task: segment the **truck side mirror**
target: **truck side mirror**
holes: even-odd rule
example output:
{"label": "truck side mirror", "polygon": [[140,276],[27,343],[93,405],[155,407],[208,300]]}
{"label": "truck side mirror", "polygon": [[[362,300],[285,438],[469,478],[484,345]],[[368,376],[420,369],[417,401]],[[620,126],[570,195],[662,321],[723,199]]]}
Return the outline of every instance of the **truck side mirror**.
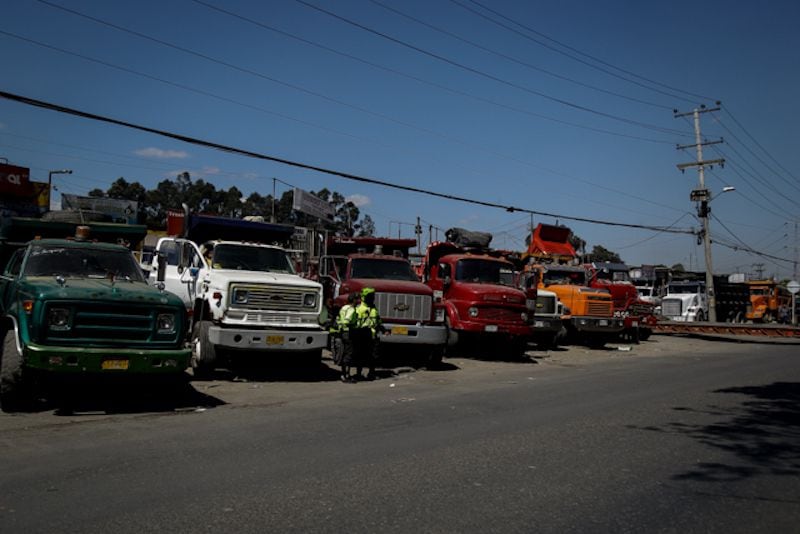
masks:
{"label": "truck side mirror", "polygon": [[154,256],[158,258],[157,279],[158,282],[162,282],[165,280],[165,276],[167,263],[167,257],[158,252]]}
{"label": "truck side mirror", "polygon": [[448,287],[452,282],[450,265],[444,263],[440,263],[438,267],[438,276],[442,279],[444,287]]}
{"label": "truck side mirror", "polygon": [[182,274],[186,267],[190,264],[194,250],[190,242],[179,242],[178,251],[178,272]]}

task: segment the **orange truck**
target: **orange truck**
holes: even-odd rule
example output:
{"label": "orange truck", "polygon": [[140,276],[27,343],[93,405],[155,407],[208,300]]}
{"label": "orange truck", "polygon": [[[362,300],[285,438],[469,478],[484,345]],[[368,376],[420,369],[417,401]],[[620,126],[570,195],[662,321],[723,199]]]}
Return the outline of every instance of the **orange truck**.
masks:
{"label": "orange truck", "polygon": [[772,322],[779,321],[781,317],[781,308],[787,310],[791,310],[791,295],[786,287],[779,285],[775,280],[752,280],[746,282],[749,290],[749,303],[747,307],[746,318],[751,321],[768,323]]}
{"label": "orange truck", "polygon": [[567,338],[583,342],[593,347],[602,347],[605,343],[618,335],[624,328],[623,319],[615,317],[611,294],[608,290],[589,287],[588,274],[582,266],[570,265],[576,258],[576,253],[569,241],[570,229],[566,227],[539,224],[533,232],[527,251],[523,256],[526,271],[539,271],[539,288],[554,292],[565,308],[562,320],[567,331]]}

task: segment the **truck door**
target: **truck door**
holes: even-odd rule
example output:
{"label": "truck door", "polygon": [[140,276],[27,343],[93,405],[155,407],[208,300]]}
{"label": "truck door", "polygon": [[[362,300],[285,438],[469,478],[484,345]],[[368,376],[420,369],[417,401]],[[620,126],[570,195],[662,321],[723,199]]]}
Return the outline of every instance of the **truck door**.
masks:
{"label": "truck door", "polygon": [[166,262],[164,283],[166,290],[180,297],[189,311],[193,308],[198,279],[203,269],[207,269],[205,262],[196,245],[191,241],[185,239],[169,238],[161,238],[158,242],[153,259],[153,268],[157,273],[160,262]]}

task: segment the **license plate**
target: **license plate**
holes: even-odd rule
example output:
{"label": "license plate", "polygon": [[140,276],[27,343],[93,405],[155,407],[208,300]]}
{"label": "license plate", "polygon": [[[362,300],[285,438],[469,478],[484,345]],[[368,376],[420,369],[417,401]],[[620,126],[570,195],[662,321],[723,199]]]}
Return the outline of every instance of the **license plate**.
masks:
{"label": "license plate", "polygon": [[597,323],[601,326],[608,326],[608,324],[609,324],[607,320],[599,320],[599,323]]}
{"label": "license plate", "polygon": [[535,328],[536,327],[542,328],[546,326],[545,325],[544,321],[535,321],[534,324]]}
{"label": "license plate", "polygon": [[108,359],[102,361],[101,366],[102,370],[127,370],[130,362],[126,359]]}
{"label": "license plate", "polygon": [[284,342],[284,336],[280,335],[268,335],[270,336],[266,336],[266,344],[269,345],[282,345]]}
{"label": "license plate", "polygon": [[632,327],[638,327],[639,325],[639,323],[637,321],[633,321],[632,323]]}
{"label": "license plate", "polygon": [[497,332],[498,330],[498,326],[496,325],[486,325],[485,327],[485,331],[488,332]]}
{"label": "license plate", "polygon": [[396,326],[391,328],[391,335],[408,335],[408,327]]}

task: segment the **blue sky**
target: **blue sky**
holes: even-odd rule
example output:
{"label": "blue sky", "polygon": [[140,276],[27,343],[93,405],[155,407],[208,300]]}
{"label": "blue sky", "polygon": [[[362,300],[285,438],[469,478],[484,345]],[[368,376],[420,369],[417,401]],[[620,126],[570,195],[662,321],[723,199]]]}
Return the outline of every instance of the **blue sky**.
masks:
{"label": "blue sky", "polygon": [[[313,165],[425,189],[561,215],[653,226],[700,227],[688,194],[697,184],[697,171],[678,172],[676,164],[695,160],[694,150],[678,151],[675,145],[694,143],[692,120],[673,118],[673,110],[686,111],[721,100],[723,110],[701,116],[702,133],[707,140],[726,139],[723,144],[704,147],[706,159],[726,158],[726,165],[706,172],[707,186],[715,193],[730,185],[737,190],[714,199],[711,226],[715,272],[748,272],[762,262],[765,274],[792,275],[792,264],[728,248],[747,246],[777,257],[793,259],[796,251],[795,224],[800,216],[800,160],[795,129],[800,112],[800,32],[800,4],[791,1],[755,2],[691,1],[651,2],[412,0],[192,1],[21,0],[4,5],[0,29],[1,90],[152,127]],[[0,156],[32,169],[32,179],[46,181],[48,170],[71,168],[74,174],[54,176],[58,191],[81,194],[96,187],[104,189],[120,176],[150,187],[185,170],[220,187],[271,194],[273,178],[310,191],[326,187],[353,198],[376,221],[377,233],[410,236],[416,217],[439,228],[461,226],[494,233],[496,247],[522,249],[531,216],[393,190],[193,146],[151,135],[0,100]],[[703,250],[693,236],[561,220],[591,245],[599,244],[620,253],[628,264],[663,263],[703,269]],[[555,223],[552,217],[533,216],[533,222]]]}

